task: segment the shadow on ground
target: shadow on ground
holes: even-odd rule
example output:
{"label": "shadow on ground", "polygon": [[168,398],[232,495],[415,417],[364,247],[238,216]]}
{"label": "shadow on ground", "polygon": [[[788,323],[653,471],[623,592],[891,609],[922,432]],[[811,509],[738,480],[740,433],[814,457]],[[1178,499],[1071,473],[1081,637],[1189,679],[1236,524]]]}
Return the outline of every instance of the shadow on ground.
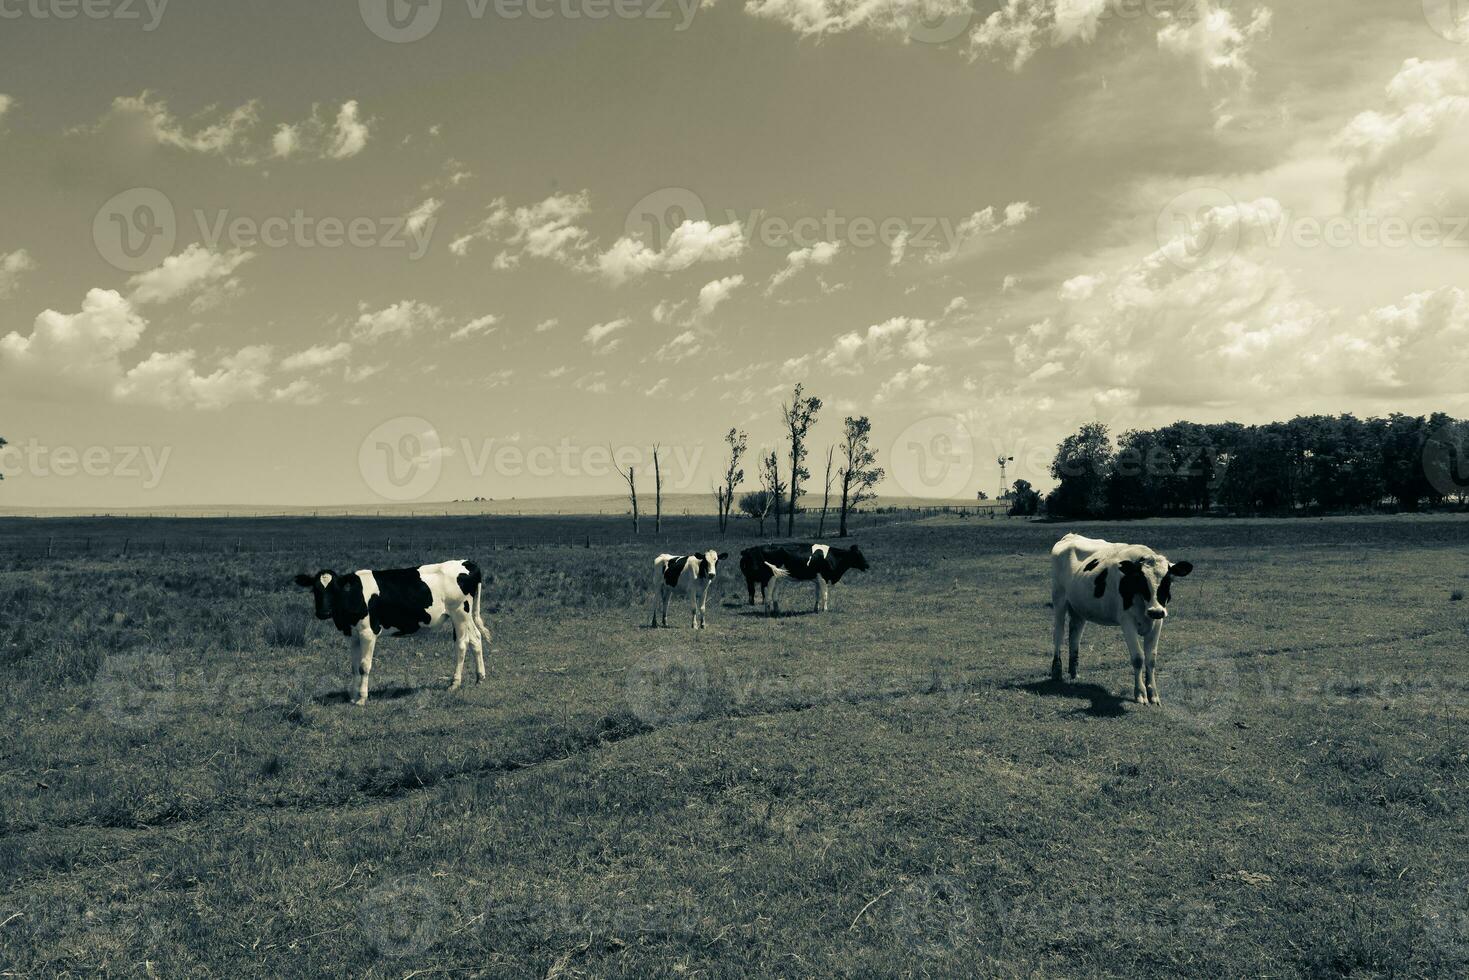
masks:
{"label": "shadow on ground", "polygon": [[1126,701],[1097,684],[1057,681],[1048,679],[1026,683],[1014,683],[1006,685],[1007,689],[1025,691],[1039,696],[1054,697],[1088,701],[1087,705],[1076,710],[1093,717],[1119,717],[1125,714]]}

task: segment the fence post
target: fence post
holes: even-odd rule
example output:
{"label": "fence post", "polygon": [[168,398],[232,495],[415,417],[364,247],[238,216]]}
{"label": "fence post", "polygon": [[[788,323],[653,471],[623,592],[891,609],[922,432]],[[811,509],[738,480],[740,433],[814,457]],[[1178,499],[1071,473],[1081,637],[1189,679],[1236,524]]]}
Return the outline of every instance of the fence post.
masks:
{"label": "fence post", "polygon": [[46,556],[49,560],[53,554],[54,537],[49,537],[48,542]]}
{"label": "fence post", "polygon": [[120,557],[124,558],[127,556],[130,539],[125,537]]}

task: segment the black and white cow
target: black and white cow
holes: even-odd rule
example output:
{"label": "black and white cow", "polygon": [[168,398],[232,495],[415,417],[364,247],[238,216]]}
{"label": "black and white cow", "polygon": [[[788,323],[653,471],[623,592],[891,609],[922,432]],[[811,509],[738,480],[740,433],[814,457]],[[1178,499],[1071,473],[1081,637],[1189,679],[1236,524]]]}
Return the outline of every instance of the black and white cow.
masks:
{"label": "black and white cow", "polygon": [[870,566],[858,546],[843,548],[822,544],[801,544],[763,545],[745,549],[741,555],[741,569],[746,581],[750,606],[755,604],[755,585],[760,584],[762,602],[768,615],[773,605],[775,613],[779,614],[777,588],[780,580],[811,581],[815,587],[815,612],[829,610],[831,588],[850,570],[866,571]]}
{"label": "black and white cow", "polygon": [[394,630],[393,636],[404,636],[447,623],[452,625],[457,661],[450,690],[460,688],[467,651],[472,648],[476,657],[476,684],[486,678],[484,651],[491,646],[491,631],[482,618],[483,575],[473,561],[450,561],[408,569],[364,570],[340,575],[330,569],[296,576],[295,584],[313,590],[317,619],[332,620],[338,629],[352,640],[351,673],[347,697],[358,705],[366,704],[376,639],[384,629]]}
{"label": "black and white cow", "polygon": [[1160,703],[1156,679],[1156,654],[1174,579],[1188,576],[1194,568],[1189,561],[1174,563],[1146,546],[1113,543],[1068,533],[1052,548],[1054,613],[1052,678],[1062,680],[1061,649],[1064,628],[1069,615],[1069,675],[1074,681],[1077,675],[1080,643],[1087,622],[1121,627],[1134,672],[1134,696],[1137,703]]}
{"label": "black and white cow", "polygon": [[660,605],[663,627],[667,627],[667,611],[670,597],[681,588],[686,590],[690,599],[692,615],[692,628],[697,630],[706,626],[706,608],[709,592],[716,579],[718,562],[728,558],[728,554],[711,551],[680,556],[661,554],[654,560],[653,607],[652,627],[658,627]]}

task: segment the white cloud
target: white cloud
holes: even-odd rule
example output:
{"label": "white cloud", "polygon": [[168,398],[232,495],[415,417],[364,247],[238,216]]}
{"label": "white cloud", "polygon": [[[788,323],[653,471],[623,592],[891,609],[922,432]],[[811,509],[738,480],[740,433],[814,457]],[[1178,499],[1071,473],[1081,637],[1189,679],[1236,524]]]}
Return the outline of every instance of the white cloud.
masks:
{"label": "white cloud", "polygon": [[501,318],[494,315],[485,315],[471,321],[450,334],[450,340],[464,339],[472,336],[493,333]]}
{"label": "white cloud", "polygon": [[559,324],[559,319],[555,318],[549,318],[538,323],[534,329],[534,333],[546,333],[555,329]]}
{"label": "white cloud", "polygon": [[711,281],[701,288],[698,295],[698,307],[701,314],[706,315],[710,314],[734,292],[745,281],[743,275],[737,274],[731,276]]}
{"label": "white cloud", "polygon": [[414,236],[418,236],[424,228],[429,226],[443,206],[443,202],[436,198],[429,198],[414,209],[408,215],[406,221],[408,231]]}
{"label": "white cloud", "polygon": [[786,265],[773,276],[765,292],[768,296],[781,285],[795,276],[809,266],[829,266],[840,252],[842,243],[838,241],[820,241],[812,246],[788,252]]}
{"label": "white cloud", "polygon": [[291,158],[301,147],[301,135],[297,126],[290,124],[280,124],[272,139],[272,152],[275,157],[282,159]]}
{"label": "white cloud", "polygon": [[343,376],[345,381],[350,384],[360,383],[380,373],[386,369],[386,365],[379,364],[375,365],[364,365],[356,367],[349,367],[344,370]]}
{"label": "white cloud", "polygon": [[129,369],[123,366],[122,357],[139,345],[148,325],[129,300],[114,290],[93,289],[87,294],[80,312],[68,315],[49,309],[37,317],[29,337],[13,332],[0,339],[0,375],[9,389],[45,394],[67,389],[93,392],[116,401],[176,408],[187,407],[215,409],[240,401],[258,399],[266,383],[271,354],[268,347],[252,346],[222,357],[216,370],[202,374],[194,351],[154,352]]}
{"label": "white cloud", "polygon": [[931,353],[929,325],[927,320],[898,316],[867,328],[865,332],[849,332],[838,337],[829,351],[822,357],[821,364],[827,369],[838,372],[854,373],[861,371],[865,362],[882,360],[900,353],[913,358],[927,357]]}
{"label": "white cloud", "polygon": [[13,293],[22,275],[36,268],[36,264],[29,254],[24,248],[8,253],[0,253],[0,298],[4,298]]}
{"label": "white cloud", "polygon": [[1387,86],[1387,97],[1393,108],[1385,112],[1369,110],[1358,114],[1336,136],[1333,146],[1346,163],[1347,204],[1357,201],[1365,204],[1377,183],[1400,172],[1406,165],[1430,153],[1469,110],[1469,72],[1458,60],[1425,61],[1409,58]]}
{"label": "white cloud", "polygon": [[4,117],[15,107],[16,101],[12,96],[0,93],[0,125],[3,125]]}
{"label": "white cloud", "polygon": [[428,329],[439,327],[443,321],[442,311],[438,307],[412,300],[405,300],[375,312],[361,312],[355,325],[354,334],[360,340],[371,341],[394,335],[409,335]]}
{"label": "white cloud", "polygon": [[[928,249],[923,254],[924,260],[931,264],[950,261],[963,254],[976,251],[984,240],[999,233],[1017,228],[1032,218],[1038,209],[1025,200],[1007,204],[1002,214],[992,205],[975,212],[952,226],[945,224],[943,232],[949,246],[945,249]],[[913,241],[905,228],[898,233],[890,244],[890,265],[895,266],[903,262]]]}
{"label": "white cloud", "polygon": [[222,156],[232,159],[248,159],[253,156],[248,147],[249,133],[259,124],[259,102],[251,100],[232,110],[221,112],[212,108],[200,114],[192,131],[173,115],[166,102],[146,90],[139,95],[115,98],[108,113],[98,124],[97,129],[117,129],[129,137],[196,153]]}
{"label": "white cloud", "polygon": [[[584,341],[595,346],[600,344],[610,335],[627,327],[631,322],[630,318],[624,317],[601,323],[594,324],[584,333]],[[610,345],[604,349],[610,349]]]}
{"label": "white cloud", "polygon": [[1021,279],[1015,275],[1006,275],[1002,281],[1001,290],[1002,294],[1008,294],[1017,290],[1021,283]]}
{"label": "white cloud", "polygon": [[971,56],[976,57],[982,53],[995,57],[1008,57],[1012,70],[1019,71],[1041,47],[1059,46],[1073,42],[1089,43],[1094,40],[1109,0],[1005,0],[1002,6],[974,28],[969,38]]}
{"label": "white cloud", "polygon": [[668,389],[670,382],[669,378],[665,377],[658,380],[656,383],[646,390],[645,395],[651,397],[664,393]]}
{"label": "white cloud", "polygon": [[358,101],[353,100],[345,103],[341,106],[330,134],[330,143],[326,152],[331,158],[339,160],[356,156],[366,147],[370,133],[370,123],[361,118]]}
{"label": "white cloud", "polygon": [[1082,301],[1090,298],[1098,287],[1105,281],[1105,276],[1082,274],[1071,278],[1062,283],[1059,292],[1059,298],[1064,302],[1073,302]]}
{"label": "white cloud", "polygon": [[313,382],[304,378],[298,378],[281,387],[272,390],[270,396],[271,401],[307,406],[319,404],[325,400],[325,393]]}
{"label": "white cloud", "polygon": [[238,290],[239,282],[232,276],[238,268],[253,258],[255,253],[239,249],[221,253],[213,251],[196,242],[180,253],[166,258],[160,266],[128,279],[130,301],[140,305],[167,303],[188,294],[199,294],[196,304],[196,312],[214,305],[220,300]]}
{"label": "white cloud", "polygon": [[333,345],[316,345],[286,357],[281,361],[281,368],[288,372],[317,370],[344,361],[351,353],[351,344],[344,342]]}
{"label": "white cloud", "polygon": [[493,261],[497,269],[514,268],[525,255],[558,262],[575,267],[581,264],[580,254],[589,242],[589,233],[576,223],[590,212],[590,200],[586,190],[573,194],[554,194],[535,204],[510,209],[502,197],[489,204],[489,214],[474,230],[451,243],[451,251],[458,256],[465,256],[475,242],[500,240],[504,246]]}
{"label": "white cloud", "polygon": [[677,362],[695,355],[703,350],[703,342],[699,335],[692,329],[682,331],[658,351],[656,356],[660,361]]}
{"label": "white cloud", "polygon": [[875,399],[880,402],[889,400],[896,395],[906,392],[921,390],[931,384],[938,370],[922,361],[906,369],[899,371],[879,387]]}
{"label": "white cloud", "polygon": [[655,250],[639,240],[627,237],[619,238],[609,249],[597,256],[596,265],[604,277],[616,285],[652,272],[666,273],[680,271],[700,262],[720,261],[735,258],[743,253],[745,246],[741,225],[737,220],[720,226],[704,220],[686,220],[672,232],[662,250]]}
{"label": "white cloud", "polygon": [[1241,84],[1248,84],[1255,74],[1247,59],[1251,42],[1267,34],[1272,22],[1272,10],[1263,7],[1253,10],[1249,22],[1242,25],[1237,24],[1231,11],[1212,6],[1208,0],[1197,0],[1186,18],[1171,16],[1165,12],[1163,16],[1170,21],[1156,34],[1160,51],[1193,61],[1197,66],[1202,80],[1206,83],[1215,75],[1232,73]]}

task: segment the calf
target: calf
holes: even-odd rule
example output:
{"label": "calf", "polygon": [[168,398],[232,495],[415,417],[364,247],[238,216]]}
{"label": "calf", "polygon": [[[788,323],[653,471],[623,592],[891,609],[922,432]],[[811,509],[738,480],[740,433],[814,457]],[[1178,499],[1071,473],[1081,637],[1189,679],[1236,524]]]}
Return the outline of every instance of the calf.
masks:
{"label": "calf", "polygon": [[719,553],[711,549],[707,552],[680,556],[661,554],[654,561],[655,572],[652,626],[658,628],[660,604],[662,613],[662,625],[666,628],[669,598],[681,588],[686,588],[691,604],[693,630],[706,627],[706,607],[708,595],[717,575],[717,562],[728,558],[728,553]]}
{"label": "calf", "polygon": [[816,592],[815,612],[830,610],[830,588],[849,570],[867,571],[869,566],[859,547],[839,548],[824,544],[763,545],[747,549],[741,554],[741,569],[746,580],[750,606],[754,604],[755,584],[760,584],[762,600],[768,614],[773,606],[778,616],[779,610],[775,583],[785,578],[813,582]]}
{"label": "calf", "polygon": [[330,569],[296,576],[296,584],[313,591],[317,619],[330,619],[341,632],[352,639],[351,674],[347,697],[358,705],[366,704],[375,643],[384,628],[395,630],[394,636],[403,636],[447,623],[452,624],[457,661],[450,690],[460,688],[467,651],[475,650],[477,683],[486,678],[484,651],[491,645],[491,631],[482,618],[482,572],[473,561],[451,561],[409,569],[365,570],[339,575]]}
{"label": "calf", "polygon": [[1194,567],[1187,561],[1174,563],[1146,546],[1113,543],[1068,533],[1052,548],[1054,625],[1052,679],[1062,680],[1061,653],[1063,630],[1069,615],[1069,674],[1073,681],[1077,675],[1080,641],[1087,622],[1121,627],[1134,672],[1134,696],[1137,703],[1160,703],[1156,680],[1156,652],[1171,595],[1172,579],[1188,576]]}

